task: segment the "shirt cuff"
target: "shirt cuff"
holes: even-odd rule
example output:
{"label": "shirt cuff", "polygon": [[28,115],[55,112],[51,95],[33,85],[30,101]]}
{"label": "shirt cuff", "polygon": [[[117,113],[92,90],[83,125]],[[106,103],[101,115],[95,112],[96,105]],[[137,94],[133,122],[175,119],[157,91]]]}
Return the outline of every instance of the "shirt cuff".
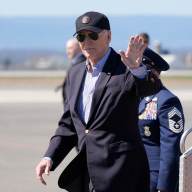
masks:
{"label": "shirt cuff", "polygon": [[143,64],[141,64],[141,66],[135,69],[130,69],[131,73],[136,77],[140,79],[144,79],[147,75],[147,69],[145,65]]}
{"label": "shirt cuff", "polygon": [[44,160],[50,160],[51,162],[51,167],[53,163],[53,162],[51,158],[49,157],[43,157]]}

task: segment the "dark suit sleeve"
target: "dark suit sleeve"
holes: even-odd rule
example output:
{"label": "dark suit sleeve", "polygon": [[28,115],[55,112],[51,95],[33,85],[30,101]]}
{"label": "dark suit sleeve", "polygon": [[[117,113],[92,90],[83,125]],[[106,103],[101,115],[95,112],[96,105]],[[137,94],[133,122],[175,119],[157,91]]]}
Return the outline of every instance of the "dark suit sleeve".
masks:
{"label": "dark suit sleeve", "polygon": [[177,97],[172,97],[164,102],[160,107],[158,116],[160,127],[160,165],[158,181],[157,188],[160,190],[171,192],[175,192],[175,189],[178,183],[179,173],[179,162],[180,150],[179,148],[180,138],[182,134],[184,126],[184,117],[182,107],[180,102]]}
{"label": "dark suit sleeve", "polygon": [[51,170],[54,170],[60,163],[74,146],[77,144],[77,136],[73,123],[70,112],[69,107],[69,98],[68,94],[69,90],[69,77],[67,77],[66,82],[66,96],[64,106],[64,112],[58,124],[58,127],[56,131],[54,136],[51,138],[49,146],[44,156],[49,157],[52,159],[53,163]]}
{"label": "dark suit sleeve", "polygon": [[159,80],[154,81],[154,82],[149,79],[151,78],[149,78],[151,74],[150,75],[150,71],[146,76],[145,78],[141,79],[140,79],[135,76],[133,76],[135,80],[136,89],[136,93],[138,97],[147,97],[147,96],[156,94],[162,87],[161,81]]}
{"label": "dark suit sleeve", "polygon": [[[136,92],[138,97],[145,97],[147,96],[156,94],[160,89],[162,85],[159,79],[157,79],[149,70],[148,72],[146,67],[143,66],[146,66],[142,64],[140,68],[130,70],[131,73],[135,80],[136,88]],[[152,75],[157,80],[153,81],[151,79]]]}

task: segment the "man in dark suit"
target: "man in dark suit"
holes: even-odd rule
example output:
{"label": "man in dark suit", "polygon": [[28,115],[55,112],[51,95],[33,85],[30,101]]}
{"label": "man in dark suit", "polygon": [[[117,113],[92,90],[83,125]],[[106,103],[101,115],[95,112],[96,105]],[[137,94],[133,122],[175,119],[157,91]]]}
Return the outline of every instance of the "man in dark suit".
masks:
{"label": "man in dark suit", "polygon": [[146,47],[142,42],[139,36],[132,37],[129,44],[126,52],[122,51],[118,54],[109,46],[111,39],[111,34],[109,20],[105,15],[97,12],[87,12],[76,19],[76,37],[83,53],[87,59],[86,62],[73,66],[69,71],[66,82],[67,95],[66,96],[64,113],[59,122],[59,125],[54,135],[51,139],[48,149],[43,158],[37,166],[36,171],[37,178],[43,183],[46,184],[42,174],[49,174],[49,170],[54,170],[60,163],[74,146],[77,146],[79,153],[61,175],[59,181],[59,186],[69,191],[73,191],[74,182],[79,178],[83,179],[77,191],[86,192],[86,191],[105,192],[149,192],[149,173],[147,157],[140,136],[138,126],[138,105],[140,96],[149,95],[152,91],[153,87],[146,77],[147,73],[146,67],[141,64],[143,53]]}

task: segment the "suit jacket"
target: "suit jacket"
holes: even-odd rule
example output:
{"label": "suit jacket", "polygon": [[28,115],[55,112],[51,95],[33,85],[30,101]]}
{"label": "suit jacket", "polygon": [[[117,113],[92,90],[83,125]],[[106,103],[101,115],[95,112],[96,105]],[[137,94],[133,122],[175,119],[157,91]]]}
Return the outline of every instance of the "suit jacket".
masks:
{"label": "suit jacket", "polygon": [[[59,126],[55,134],[51,139],[49,147],[45,155],[52,158],[53,162],[52,170],[54,170],[74,146],[78,146],[79,154],[72,163],[69,169],[64,170],[62,177],[59,182],[59,186],[69,190],[73,182],[78,175],[82,174],[81,171],[86,162],[89,174],[94,187],[97,192],[149,192],[149,182],[148,163],[146,155],[140,136],[138,125],[138,104],[140,96],[152,93],[152,88],[150,82],[146,79],[141,80],[134,77],[129,70],[121,61],[119,54],[112,50],[107,60],[96,84],[95,91],[93,97],[89,120],[86,125],[80,118],[77,109],[81,88],[83,84],[86,71],[85,63],[73,66],[68,74],[67,81],[67,98],[65,102],[65,106],[64,113],[59,122]],[[86,155],[81,154],[86,153]],[[84,156],[86,156],[86,161]]]}
{"label": "suit jacket", "polygon": [[75,65],[83,62],[86,60],[85,56],[81,53],[79,54],[78,54],[72,59],[71,64],[71,65]]}
{"label": "suit jacket", "polygon": [[172,192],[176,192],[177,190],[179,178],[179,166],[180,148],[179,150],[180,139],[183,132],[184,126],[184,116],[182,107],[180,102],[178,98],[173,94],[169,90],[162,86],[158,93],[155,94],[142,99],[139,106],[139,125],[140,131],[145,148],[148,156],[151,175],[151,192],[155,191],[158,189],[165,191]]}

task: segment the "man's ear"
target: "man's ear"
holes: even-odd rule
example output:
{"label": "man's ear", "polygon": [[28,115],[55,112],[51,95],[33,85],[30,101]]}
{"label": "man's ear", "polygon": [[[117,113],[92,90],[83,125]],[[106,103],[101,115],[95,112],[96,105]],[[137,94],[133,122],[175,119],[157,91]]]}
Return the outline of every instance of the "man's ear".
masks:
{"label": "man's ear", "polygon": [[108,31],[108,41],[110,44],[111,40],[111,31]]}

